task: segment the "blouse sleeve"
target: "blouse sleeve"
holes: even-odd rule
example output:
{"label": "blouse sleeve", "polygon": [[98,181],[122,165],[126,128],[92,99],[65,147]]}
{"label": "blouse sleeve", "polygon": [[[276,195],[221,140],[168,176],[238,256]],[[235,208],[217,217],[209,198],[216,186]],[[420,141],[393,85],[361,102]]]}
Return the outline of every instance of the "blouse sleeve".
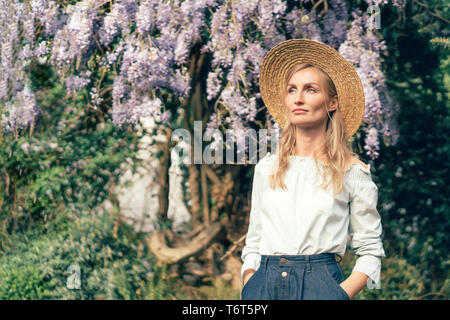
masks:
{"label": "blouse sleeve", "polygon": [[243,263],[241,270],[241,279],[243,283],[244,271],[251,268],[256,270],[259,268],[261,256],[259,250],[259,244],[261,237],[261,230],[262,230],[260,218],[260,191],[262,187],[261,182],[260,162],[258,162],[255,167],[252,187],[251,206],[248,231],[246,236],[245,245],[243,248],[241,256]]}
{"label": "blouse sleeve", "polygon": [[355,250],[355,254],[359,256],[352,271],[361,271],[369,277],[366,284],[369,289],[380,288],[381,258],[386,257],[381,238],[382,231],[381,218],[377,210],[378,192],[378,188],[371,178],[369,165],[369,169],[358,168],[352,178],[352,187],[350,201],[350,222],[349,227],[351,239],[350,245],[353,250]]}

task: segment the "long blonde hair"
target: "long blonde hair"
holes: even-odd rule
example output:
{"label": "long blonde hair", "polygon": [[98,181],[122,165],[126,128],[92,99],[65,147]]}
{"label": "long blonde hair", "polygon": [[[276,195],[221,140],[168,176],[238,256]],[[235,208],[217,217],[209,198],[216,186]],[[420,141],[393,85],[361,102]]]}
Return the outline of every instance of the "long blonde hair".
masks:
{"label": "long blonde hair", "polygon": [[[316,147],[313,152],[313,156],[315,165],[322,177],[323,181],[320,187],[325,190],[331,185],[333,185],[333,195],[339,194],[342,191],[345,171],[353,156],[357,156],[352,150],[351,144],[345,137],[344,121],[338,107],[336,110],[330,112],[327,110],[328,117],[326,127],[326,137],[323,144]],[[278,186],[285,190],[284,177],[289,166],[289,159],[288,157],[295,154],[295,142],[296,144],[295,125],[290,124],[282,131],[280,140],[277,149],[277,168],[269,177],[270,188],[274,189]],[[334,83],[328,75],[317,67],[311,64],[301,63],[291,67],[286,76],[284,88],[283,97],[286,95],[288,82],[295,72],[311,67],[319,71],[323,81],[326,85],[326,90],[327,94],[326,101],[327,106],[332,97],[338,94],[337,93]],[[329,180],[325,181],[328,173]],[[323,164],[320,166],[318,160]]]}

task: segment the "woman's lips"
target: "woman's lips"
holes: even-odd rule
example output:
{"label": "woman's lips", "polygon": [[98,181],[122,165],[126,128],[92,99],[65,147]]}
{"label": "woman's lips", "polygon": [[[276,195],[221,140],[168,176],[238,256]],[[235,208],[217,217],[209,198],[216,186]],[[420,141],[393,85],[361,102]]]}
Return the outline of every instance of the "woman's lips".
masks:
{"label": "woman's lips", "polygon": [[299,108],[294,109],[292,112],[295,114],[299,114],[308,112],[307,111],[307,110]]}

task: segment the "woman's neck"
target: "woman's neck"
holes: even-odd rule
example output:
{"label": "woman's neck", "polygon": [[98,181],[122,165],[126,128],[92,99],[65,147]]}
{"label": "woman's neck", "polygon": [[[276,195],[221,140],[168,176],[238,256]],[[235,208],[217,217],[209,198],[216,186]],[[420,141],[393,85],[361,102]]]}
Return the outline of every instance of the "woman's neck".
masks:
{"label": "woman's neck", "polygon": [[298,127],[295,135],[295,140],[296,142],[294,148],[294,155],[302,157],[314,157],[314,152],[318,149],[324,144],[326,137],[326,131],[301,131]]}

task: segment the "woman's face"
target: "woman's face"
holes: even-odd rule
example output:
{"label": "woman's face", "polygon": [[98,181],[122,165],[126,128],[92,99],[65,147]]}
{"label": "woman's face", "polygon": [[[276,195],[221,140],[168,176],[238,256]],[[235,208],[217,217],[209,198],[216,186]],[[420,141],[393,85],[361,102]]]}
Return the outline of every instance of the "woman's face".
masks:
{"label": "woman's face", "polygon": [[[318,70],[310,67],[294,73],[288,82],[287,92],[285,98],[285,104],[288,109],[289,119],[292,124],[305,128],[313,128],[323,126],[325,126],[328,117],[326,109],[327,87]],[[337,101],[333,99],[329,102],[332,106],[327,110],[330,111],[337,109]],[[295,111],[300,108],[305,111]]]}

